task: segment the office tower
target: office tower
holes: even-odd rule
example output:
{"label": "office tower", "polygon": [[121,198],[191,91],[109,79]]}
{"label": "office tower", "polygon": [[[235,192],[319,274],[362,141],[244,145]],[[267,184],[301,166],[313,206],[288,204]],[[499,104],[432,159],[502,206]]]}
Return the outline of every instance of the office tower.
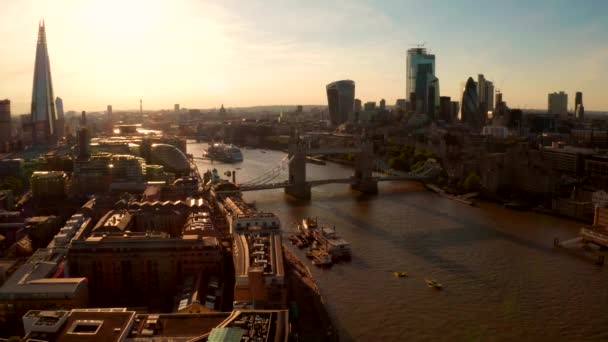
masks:
{"label": "office tower", "polygon": [[501,104],[502,100],[502,94],[498,89],[495,94],[494,113],[498,112],[498,109]]}
{"label": "office tower", "polygon": [[451,101],[450,106],[451,104],[451,112],[450,110],[451,117],[450,121],[453,122],[457,119],[460,108],[460,103],[457,101]]}
{"label": "office tower", "polygon": [[567,107],[568,101],[567,94],[562,91],[558,93],[556,92],[548,94],[548,113],[551,114],[560,116],[560,118],[566,118],[568,115]]}
{"label": "office tower", "polygon": [[11,139],[11,121],[10,104],[10,100],[6,99],[0,101],[0,152],[9,152],[9,146]]}
{"label": "office tower", "polygon": [[574,105],[575,110],[577,109],[579,105],[583,105],[583,96],[582,92],[576,92],[575,97],[575,107]]}
{"label": "office tower", "polygon": [[439,117],[437,118],[447,122],[451,122],[452,118],[451,110],[452,110],[451,102],[451,98],[447,96],[441,96],[440,99]]}
{"label": "office tower", "polygon": [[83,111],[81,113],[81,119],[80,123],[81,127],[86,127],[87,123],[86,117],[86,113],[87,112]]}
{"label": "office tower", "polygon": [[432,115],[439,99],[435,96],[438,96],[438,80],[433,73],[433,64],[419,64],[417,71],[415,92],[416,104],[416,113],[427,113]]}
{"label": "office tower", "polygon": [[176,112],[180,111],[180,104],[174,104],[174,111]]}
{"label": "office tower", "polygon": [[395,105],[396,108],[399,109],[406,110],[408,105],[408,103],[406,99],[397,99]]}
{"label": "office tower", "polygon": [[57,140],[57,134],[56,129],[57,119],[54,100],[51,76],[49,57],[47,48],[46,36],[44,22],[43,20],[39,26],[36,54],[31,108],[31,113],[33,128],[33,140],[34,144],[43,145],[54,145]]}
{"label": "office tower", "polygon": [[143,113],[143,102],[141,98],[140,100],[140,115],[144,114]]}
{"label": "office tower", "polygon": [[464,122],[476,127],[479,127],[483,124],[480,119],[478,103],[477,87],[475,82],[471,76],[466,83],[465,88],[463,92],[461,104],[461,112],[460,119]]}
{"label": "office tower", "polygon": [[484,113],[487,118],[487,111],[494,111],[494,87],[493,82],[489,81],[485,78],[483,74],[479,74],[478,77],[477,88],[478,100],[478,104],[480,111]]}
{"label": "office tower", "polygon": [[439,79],[433,76],[431,80],[428,83],[426,94],[426,107],[423,112],[426,112],[431,118],[435,117],[436,110],[438,110],[439,104]]}
{"label": "office tower", "polygon": [[374,111],[376,108],[376,103],[372,101],[368,102],[367,101],[364,105],[364,110],[367,111]]}
{"label": "office tower", "polygon": [[494,104],[494,86],[493,82],[489,81],[486,80],[486,96],[487,102],[486,100],[488,110],[493,112]]}
{"label": "office tower", "polygon": [[381,99],[379,106],[380,106],[380,110],[385,110],[386,108],[386,103],[385,99]]}
{"label": "office tower", "polygon": [[435,55],[428,54],[426,48],[412,48],[407,51],[406,66],[406,98],[411,98],[411,94],[417,92],[417,79],[419,72],[419,65],[430,65],[426,67],[433,76],[435,75]]}
{"label": "office tower", "polygon": [[65,120],[63,102],[61,98],[60,97],[56,97],[55,102],[56,111],[57,115],[57,126],[56,124],[57,139],[58,141],[62,140],[65,135]]}
{"label": "office tower", "polygon": [[584,120],[584,107],[582,104],[578,104],[575,111],[575,117],[580,120]]}
{"label": "office tower", "polygon": [[106,115],[107,113],[105,128],[106,132],[110,134],[113,134],[113,128],[114,124],[113,119],[113,110],[112,105],[107,105]]}
{"label": "office tower", "polygon": [[483,74],[479,74],[478,76],[477,83],[477,91],[478,99],[477,97],[478,103],[477,101],[478,106],[482,103],[486,102],[487,100],[486,85],[486,80]]}
{"label": "office tower", "polygon": [[86,127],[82,127],[79,132],[78,135],[78,159],[81,160],[88,160],[90,156],[89,145],[89,135],[88,131]]}
{"label": "office tower", "polygon": [[326,86],[328,101],[328,105],[331,124],[337,126],[347,121],[354,111],[355,85],[354,81],[350,80],[342,80],[331,83]]}
{"label": "office tower", "polygon": [[354,112],[360,112],[362,109],[362,103],[360,99],[355,99],[354,106]]}

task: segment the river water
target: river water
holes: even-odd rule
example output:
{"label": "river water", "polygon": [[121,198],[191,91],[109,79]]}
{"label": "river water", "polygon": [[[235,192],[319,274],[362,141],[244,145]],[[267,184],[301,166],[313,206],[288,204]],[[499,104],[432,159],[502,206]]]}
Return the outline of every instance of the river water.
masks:
{"label": "river water", "polygon": [[[352,244],[353,256],[351,262],[338,264],[327,271],[310,266],[343,341],[364,341],[442,340],[449,341],[492,340],[608,340],[608,271],[574,255],[553,249],[553,238],[567,239],[576,236],[579,223],[535,213],[511,211],[485,202],[474,208],[438,196],[414,182],[385,182],[379,184],[379,195],[362,195],[342,183],[313,188],[311,201],[292,200],[279,189],[245,193],[245,198],[256,203],[259,210],[272,212],[279,216],[286,231],[293,230],[294,223],[308,216],[317,216],[321,222],[336,226],[337,233]],[[197,160],[200,172],[216,167],[220,172],[237,168],[237,183],[262,174],[285,156],[283,152],[242,149],[245,162],[229,165]],[[351,175],[352,169],[329,162],[326,166],[307,164],[308,179],[343,178]],[[427,287],[424,281],[426,277],[435,278],[445,286],[441,292]],[[200,157],[205,144],[188,143],[188,152]],[[409,278],[395,278],[391,271],[409,272]],[[295,251],[305,263],[310,264],[301,251]],[[287,172],[276,181],[287,180]],[[286,248],[294,249],[288,242]]]}

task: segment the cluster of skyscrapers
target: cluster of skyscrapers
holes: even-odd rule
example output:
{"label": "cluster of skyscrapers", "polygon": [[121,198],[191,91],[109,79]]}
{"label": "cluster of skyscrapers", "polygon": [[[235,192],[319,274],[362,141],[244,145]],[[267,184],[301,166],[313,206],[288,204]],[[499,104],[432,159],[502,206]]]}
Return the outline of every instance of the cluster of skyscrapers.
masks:
{"label": "cluster of skyscrapers", "polygon": [[[567,119],[570,115],[568,111],[568,94],[563,91],[558,92],[550,93],[548,95],[548,114],[555,115],[563,119]],[[584,119],[584,113],[583,96],[582,92],[576,92],[575,98],[574,115],[577,119]]]}

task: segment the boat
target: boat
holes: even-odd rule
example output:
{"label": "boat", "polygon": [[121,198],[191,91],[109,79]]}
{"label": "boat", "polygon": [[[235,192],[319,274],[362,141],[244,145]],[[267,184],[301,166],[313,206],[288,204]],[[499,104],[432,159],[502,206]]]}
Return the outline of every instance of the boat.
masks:
{"label": "boat", "polygon": [[310,259],[313,259],[314,257],[314,250],[312,248],[308,248],[310,249],[306,251],[305,256]]}
{"label": "boat", "polygon": [[301,248],[307,247],[311,244],[310,243],[307,238],[299,234],[294,234],[290,236],[289,239],[296,247]]}
{"label": "boat", "polygon": [[330,254],[324,251],[317,250],[312,252],[313,256],[313,260],[312,261],[313,265],[320,267],[327,267],[332,265],[332,258]]}
{"label": "boat", "polygon": [[229,145],[221,143],[214,143],[209,146],[207,150],[203,152],[203,157],[206,158],[223,162],[228,163],[243,162],[243,156],[241,150],[237,147],[233,145]]}
{"label": "boat", "polygon": [[317,218],[309,217],[302,220],[302,224],[298,228],[302,234],[310,240],[314,240],[330,254],[334,260],[349,260],[351,257],[351,250],[350,243],[336,235],[335,229],[327,226],[320,227]]}
{"label": "boat", "polygon": [[393,275],[398,278],[403,278],[408,276],[408,273],[406,272],[393,272]]}
{"label": "boat", "polygon": [[512,201],[504,204],[504,207],[508,209],[517,210],[527,210],[531,208],[532,206],[531,204],[524,202],[516,201]]}
{"label": "boat", "polygon": [[310,238],[314,238],[314,234],[313,234],[318,228],[317,222],[317,218],[309,217],[302,220],[302,223],[298,228],[304,235]]}
{"label": "boat", "polygon": [[349,260],[351,257],[351,248],[350,243],[336,235],[335,228],[324,226],[319,229],[316,229],[313,233],[314,238],[320,245],[324,247],[334,260]]}
{"label": "boat", "polygon": [[443,286],[442,284],[437,282],[436,280],[432,279],[425,279],[425,281],[428,287],[435,288],[433,289],[441,290]]}

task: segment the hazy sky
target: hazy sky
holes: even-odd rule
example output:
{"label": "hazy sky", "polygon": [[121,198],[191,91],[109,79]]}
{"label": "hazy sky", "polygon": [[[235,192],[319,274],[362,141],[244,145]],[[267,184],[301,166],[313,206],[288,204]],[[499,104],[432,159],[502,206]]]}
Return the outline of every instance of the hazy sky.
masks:
{"label": "hazy sky", "polygon": [[569,95],[569,107],[573,107],[574,91],[584,91],[584,103],[587,110],[608,110],[607,88],[608,68],[608,0],[493,1],[319,1],[303,1],[105,0],[1,0],[0,17],[0,97],[12,100],[12,114],[29,113],[38,21],[45,18],[55,95],[63,98],[66,110],[104,110],[108,103],[116,109],[137,108],[142,97],[145,109],[171,108],[175,102],[189,108],[283,104],[326,104],[325,84],[345,77],[356,81],[356,96],[364,101],[378,101],[384,97],[390,105],[405,94],[405,51],[413,44],[423,42],[435,54],[441,94],[459,98],[458,90],[462,81],[481,72],[503,91],[505,99],[511,107],[546,108],[547,93],[564,89]]}

